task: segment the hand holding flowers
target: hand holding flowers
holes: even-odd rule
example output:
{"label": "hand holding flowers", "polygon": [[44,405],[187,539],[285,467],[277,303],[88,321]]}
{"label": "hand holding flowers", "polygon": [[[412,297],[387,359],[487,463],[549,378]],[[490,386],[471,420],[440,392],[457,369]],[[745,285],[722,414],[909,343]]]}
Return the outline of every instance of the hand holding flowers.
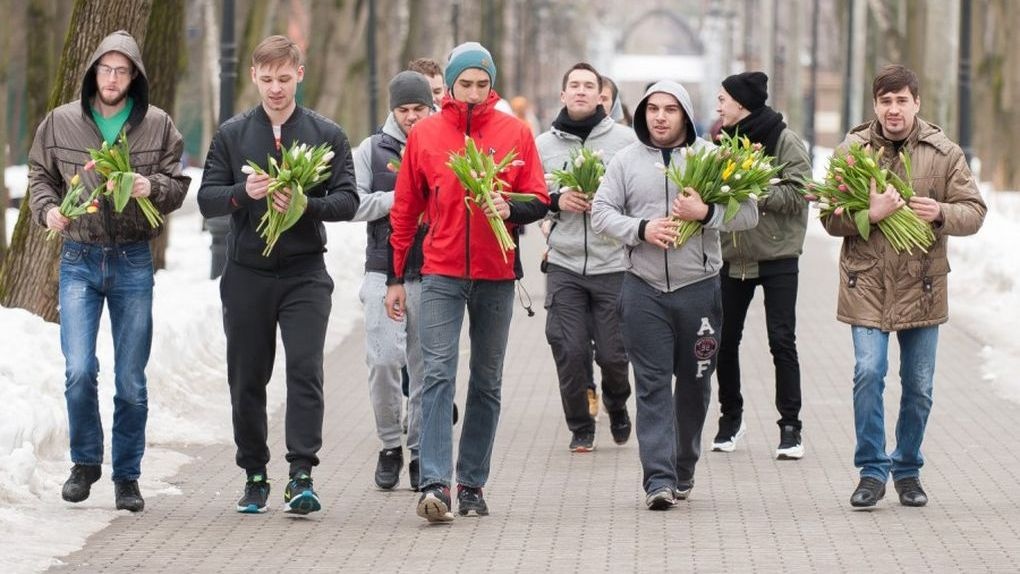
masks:
{"label": "hand holding flowers", "polygon": [[[853,219],[860,235],[865,240],[869,239],[872,224],[876,224],[895,251],[912,253],[913,247],[925,251],[935,242],[934,233],[930,224],[940,216],[940,208],[934,200],[917,197],[911,187],[911,166],[909,156],[901,153],[899,157],[905,169],[905,178],[901,178],[893,172],[880,166],[879,161],[883,150],[874,151],[855,143],[842,155],[834,154],[830,159],[823,182],[806,184],[806,194],[816,197],[823,217],[845,215]],[[918,206],[925,218],[914,211],[913,206]]]}
{"label": "hand holding flowers", "polygon": [[126,135],[123,131],[113,146],[104,141],[100,149],[88,149],[91,159],[84,167],[85,171],[95,170],[105,182],[101,188],[104,194],[110,197],[116,212],[120,214],[133,197],[152,228],[156,228],[164,222],[162,216],[148,197],[151,191],[151,181],[133,171],[130,162],[130,151]]}
{"label": "hand holding flowers", "polygon": [[66,220],[58,227],[51,224],[47,234],[47,240],[51,240],[58,235],[59,231],[63,229],[69,221],[77,218],[84,214],[98,212],[98,201],[97,197],[102,188],[95,188],[82,202],[82,195],[86,191],[79,175],[75,173],[70,182],[70,186],[56,212]]}
{"label": "hand holding flowers", "polygon": [[602,159],[602,151],[583,147],[571,152],[568,169],[552,171],[552,179],[563,188],[568,188],[573,191],[584,195],[586,200],[590,203],[604,177],[605,165]]}
{"label": "hand holding flowers", "polygon": [[703,227],[700,221],[706,216],[708,203],[725,205],[724,222],[729,222],[736,216],[742,202],[752,199],[763,199],[767,194],[768,186],[781,183],[776,176],[783,166],[774,165],[772,157],[765,155],[762,144],[752,144],[746,136],[731,135],[723,133],[719,146],[715,148],[704,148],[691,154],[686,147],[679,152],[687,158],[682,169],[674,163],[664,168],[667,176],[680,190],[681,200],[673,206],[680,211],[673,214],[680,227],[675,247],[680,247]]}
{"label": "hand holding flowers", "polygon": [[507,197],[513,200],[521,200],[534,199],[530,194],[516,194],[504,191],[511,186],[499,176],[507,171],[512,166],[524,165],[522,161],[516,159],[516,150],[511,150],[498,163],[491,154],[481,153],[470,136],[466,136],[464,153],[451,152],[447,164],[453,170],[461,184],[468,193],[464,200],[466,207],[470,212],[473,203],[482,206],[487,219],[499,245],[504,261],[507,261],[506,252],[515,249],[514,241],[503,220],[510,216],[510,207],[502,197]]}
{"label": "hand holding flowers", "polygon": [[267,243],[262,255],[268,257],[281,235],[298,221],[306,210],[308,201],[304,191],[330,177],[329,167],[334,155],[330,144],[323,144],[313,147],[295,142],[290,148],[282,148],[282,157],[279,163],[271,155],[268,159],[268,171],[249,160],[240,170],[249,176],[246,182],[246,190],[251,197],[264,196],[268,207],[256,229]]}

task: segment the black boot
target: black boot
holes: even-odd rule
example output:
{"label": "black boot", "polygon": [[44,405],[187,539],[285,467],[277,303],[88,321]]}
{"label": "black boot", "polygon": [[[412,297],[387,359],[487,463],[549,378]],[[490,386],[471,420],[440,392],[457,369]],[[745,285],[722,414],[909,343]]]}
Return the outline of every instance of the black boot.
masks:
{"label": "black boot", "polygon": [[116,508],[119,510],[128,510],[132,512],[138,512],[144,509],[144,500],[142,497],[136,480],[122,481],[115,482],[115,490]]}
{"label": "black boot", "polygon": [[101,478],[101,465],[92,465],[76,464],[72,467],[70,476],[64,484],[62,488],[62,497],[65,501],[77,503],[86,500],[90,494],[91,485]]}

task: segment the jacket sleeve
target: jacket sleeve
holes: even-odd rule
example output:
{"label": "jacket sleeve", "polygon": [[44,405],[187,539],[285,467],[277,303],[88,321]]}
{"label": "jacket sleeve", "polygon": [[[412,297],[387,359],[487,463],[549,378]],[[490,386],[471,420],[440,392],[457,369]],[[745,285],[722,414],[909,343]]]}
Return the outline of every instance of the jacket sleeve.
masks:
{"label": "jacket sleeve", "polygon": [[759,213],[757,201],[751,198],[740,203],[740,207],[733,219],[728,222],[724,221],[726,205],[722,204],[717,204],[710,221],[703,226],[709,229],[717,229],[721,231],[743,231],[754,228],[758,224],[759,218]]}
{"label": "jacket sleeve", "polygon": [[390,212],[391,233],[390,242],[392,249],[392,276],[400,280],[403,276],[408,252],[414,240],[420,216],[425,210],[427,198],[424,192],[428,183],[419,159],[417,131],[413,130],[409,135],[395,185],[393,206]]}
{"label": "jacket sleeve", "polygon": [[936,234],[963,236],[974,234],[979,230],[983,223],[987,210],[986,205],[981,196],[975,180],[968,166],[964,155],[958,146],[954,146],[946,183],[946,201],[940,204],[943,220],[935,229]]}
{"label": "jacket sleeve", "polygon": [[191,178],[183,174],[181,160],[183,149],[183,138],[167,114],[164,119],[162,150],[158,172],[147,176],[152,185],[152,189],[150,199],[161,213],[166,214],[180,208],[184,200],[188,190]]}
{"label": "jacket sleeve", "polygon": [[49,137],[52,126],[52,114],[48,114],[40,124],[37,130],[28,158],[28,199],[33,221],[42,227],[46,229],[46,213],[53,207],[59,207],[66,185],[46,142]]}
{"label": "jacket sleeve", "polygon": [[760,208],[767,211],[791,215],[801,214],[808,206],[808,202],[803,196],[804,183],[810,180],[812,172],[810,158],[804,144],[795,133],[787,129],[781,134],[775,161],[781,164],[785,164],[780,174],[781,184],[770,187],[768,196],[760,204]]}
{"label": "jacket sleeve", "polygon": [[235,172],[232,166],[227,134],[221,129],[213,136],[206,158],[201,185],[197,195],[198,205],[203,216],[207,218],[228,215],[241,209],[246,209],[258,201],[250,197],[245,190],[245,180],[235,180]]}
{"label": "jacket sleeve", "polygon": [[356,184],[353,160],[350,145],[347,137],[342,129],[337,131],[331,143],[334,154],[330,168],[330,177],[327,183],[327,191],[325,197],[309,197],[305,215],[323,221],[347,221],[352,219],[358,210],[359,200]]}
{"label": "jacket sleeve", "polygon": [[595,232],[609,237],[630,246],[638,245],[641,241],[639,237],[639,230],[642,220],[626,214],[625,162],[621,154],[617,154],[609,163],[604,178],[595,195],[591,213],[591,221],[592,227]]}
{"label": "jacket sleeve", "polygon": [[535,195],[536,199],[529,201],[509,201],[510,213],[507,222],[522,225],[536,221],[544,217],[548,211],[550,201],[542,163],[533,138],[522,131],[522,136],[517,139],[521,142],[521,152],[518,157],[525,162],[517,172],[512,191],[519,193],[525,193]]}
{"label": "jacket sleeve", "polygon": [[394,191],[373,191],[372,150],[372,138],[368,137],[354,150],[353,157],[357,188],[360,204],[352,221],[373,221],[389,214],[394,200]]}

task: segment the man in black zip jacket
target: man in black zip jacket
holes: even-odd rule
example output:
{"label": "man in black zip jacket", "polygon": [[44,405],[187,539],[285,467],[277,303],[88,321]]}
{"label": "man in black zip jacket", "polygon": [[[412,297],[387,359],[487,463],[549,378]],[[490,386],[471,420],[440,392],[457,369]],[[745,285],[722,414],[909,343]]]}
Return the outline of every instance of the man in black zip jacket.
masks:
{"label": "man in black zip jacket", "polygon": [[[295,104],[295,93],[304,73],[301,50],[285,36],[272,36],[263,40],[253,52],[251,76],[260,94],[261,104],[223,123],[211,143],[198,196],[200,208],[205,217],[231,215],[226,264],[220,286],[227,343],[228,379],[230,389],[237,464],[247,472],[246,489],[236,508],[243,513],[264,513],[270,489],[266,469],[270,456],[267,441],[266,388],[273,369],[278,324],[286,353],[287,403],[285,431],[290,480],[284,493],[285,513],[306,514],[320,509],[320,502],[312,487],[311,468],[319,463],[323,414],[323,360],[325,335],[331,307],[333,284],[324,264],[326,233],[322,222],[351,220],[359,205],[350,146],[342,127],[313,111]],[[280,161],[282,148],[299,143],[332,146],[329,179],[304,191],[308,197],[307,209],[295,225],[283,233],[268,256],[262,255],[266,245],[256,229],[267,208],[266,197],[271,180],[267,175],[247,174],[241,169],[249,159],[265,168],[268,156]],[[273,208],[285,213],[291,197],[287,189],[272,194]]]}

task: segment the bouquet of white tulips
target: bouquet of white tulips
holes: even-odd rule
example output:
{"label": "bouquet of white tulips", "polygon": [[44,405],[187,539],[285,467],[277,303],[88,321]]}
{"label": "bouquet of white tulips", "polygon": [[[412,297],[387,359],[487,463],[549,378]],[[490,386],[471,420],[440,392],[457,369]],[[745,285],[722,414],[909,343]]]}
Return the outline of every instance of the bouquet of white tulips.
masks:
{"label": "bouquet of white tulips", "polygon": [[[329,167],[334,154],[330,145],[326,144],[311,147],[306,144],[296,142],[288,149],[282,148],[282,160],[278,163],[271,155],[268,159],[269,170],[265,170],[250,160],[242,168],[242,173],[251,174],[268,175],[271,179],[266,197],[267,209],[260,222],[257,230],[267,243],[262,255],[268,257],[281,235],[298,221],[306,210],[308,201],[305,190],[327,179],[330,175]],[[274,194],[284,188],[289,189],[291,197],[287,210],[283,212],[277,211],[274,206]]]}

